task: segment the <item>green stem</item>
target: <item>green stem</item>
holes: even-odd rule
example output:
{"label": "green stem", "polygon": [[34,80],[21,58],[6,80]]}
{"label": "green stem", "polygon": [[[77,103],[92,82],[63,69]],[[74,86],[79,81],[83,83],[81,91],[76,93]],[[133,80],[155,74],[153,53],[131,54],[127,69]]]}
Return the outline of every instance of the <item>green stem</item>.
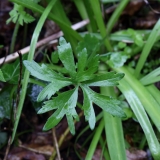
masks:
{"label": "green stem", "polygon": [[16,40],[16,39],[20,25],[18,21],[17,22],[15,26],[12,38],[10,49],[10,53],[13,53],[14,51]]}
{"label": "green stem", "polygon": [[[48,5],[46,9],[45,9],[38,22],[32,37],[30,51],[28,55],[28,60],[31,61],[32,61],[34,56],[36,45],[36,44],[38,40],[39,35],[44,23],[48,16],[48,15],[50,12],[52,8],[56,1],[57,0],[52,0]],[[24,102],[27,89],[28,82],[29,78],[29,72],[26,68],[24,75],[24,79],[23,77],[24,80],[22,86],[21,94],[20,99],[17,110],[16,117],[14,125],[14,127],[12,135],[12,143],[13,141],[14,140],[18,125],[22,110]]]}
{"label": "green stem", "polygon": [[30,83],[38,85],[44,87],[47,85],[42,82],[31,78],[29,78],[28,81]]}
{"label": "green stem", "polygon": [[146,86],[146,88],[153,97],[157,102],[159,105],[160,107],[160,92],[158,88],[153,85],[148,85],[150,86]]}
{"label": "green stem", "polygon": [[92,30],[93,34],[95,32],[97,32],[97,26],[94,16],[93,11],[91,7],[90,2],[87,0],[83,0],[85,7],[86,8],[87,8],[86,12],[87,11],[90,22],[91,28],[92,26]]}
{"label": "green stem", "polygon": [[[114,117],[108,113],[104,111],[103,112],[103,116],[105,124],[105,130],[107,141],[109,152],[111,160],[126,160],[125,144],[124,140],[122,124],[121,119],[117,117]],[[116,98],[116,94],[113,87],[102,87],[101,86],[100,91],[102,95],[111,96],[115,98]],[[99,70],[100,73],[106,72],[106,65],[100,65]],[[115,152],[116,149],[116,154]]]}
{"label": "green stem", "polygon": [[88,160],[92,160],[93,155],[95,151],[96,147],[102,133],[104,126],[104,120],[102,119],[99,124],[97,128],[91,143],[89,148],[85,159]]}
{"label": "green stem", "polygon": [[153,46],[156,41],[158,36],[159,36],[160,30],[160,18],[154,27],[151,33],[150,34],[150,35],[144,47],[140,57],[137,64],[135,71],[135,75],[138,79],[140,77],[140,73],[143,67],[150,52]]}
{"label": "green stem", "polygon": [[102,136],[101,136],[99,141],[101,145],[102,149],[102,151],[103,155],[106,160],[111,160],[107,149],[106,146],[106,141],[103,140]]}
{"label": "green stem", "polygon": [[[103,113],[104,113],[105,130],[106,134],[108,147],[111,159],[112,160],[126,160],[125,144],[124,142],[123,131],[121,119],[117,117],[114,117],[108,113],[104,111]],[[114,87],[101,87],[101,93],[104,95],[109,95],[113,97],[115,97]],[[116,154],[115,152],[116,149]]]}
{"label": "green stem", "polygon": [[95,1],[90,0],[90,3],[92,7],[92,9],[94,13],[95,18],[97,23],[97,25],[100,31],[100,33],[103,39],[104,38],[105,38],[104,43],[105,41],[105,45],[108,51],[112,51],[112,47],[108,38],[108,37],[106,39],[106,35],[109,36],[107,35],[105,25],[102,17],[102,13],[100,8],[100,4],[99,0],[93,0]]}
{"label": "green stem", "polygon": [[[64,22],[63,23],[71,27],[71,23],[66,14],[62,5],[61,1],[59,0],[59,2],[58,0],[52,9],[52,14],[54,14],[54,16],[60,20]],[[69,41],[71,45],[73,50],[74,50],[74,54],[76,50],[77,43],[76,39],[73,38],[71,34],[67,31],[63,30],[64,34],[64,38],[65,37],[67,41]],[[51,0],[47,0],[49,4],[49,2]]]}
{"label": "green stem", "polygon": [[110,18],[107,24],[107,36],[109,36],[109,35],[112,30],[114,26],[121,14],[124,9],[130,0],[121,0],[119,5],[118,5],[116,9]]}
{"label": "green stem", "polygon": [[[83,0],[73,0],[81,16],[83,20],[88,19],[88,14],[85,7]],[[90,24],[89,25],[88,23],[87,28],[90,33],[92,30],[92,28]]]}
{"label": "green stem", "polygon": [[143,136],[140,143],[139,148],[141,150],[143,150],[145,146],[146,142],[146,136],[144,134]]}

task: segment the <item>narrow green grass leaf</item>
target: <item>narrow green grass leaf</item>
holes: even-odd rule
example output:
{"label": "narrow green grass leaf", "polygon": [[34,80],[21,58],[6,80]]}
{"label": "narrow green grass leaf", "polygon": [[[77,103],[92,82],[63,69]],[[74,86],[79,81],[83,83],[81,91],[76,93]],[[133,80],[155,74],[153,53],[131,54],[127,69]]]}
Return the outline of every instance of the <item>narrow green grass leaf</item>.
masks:
{"label": "narrow green grass leaf", "polygon": [[62,36],[59,41],[60,46],[58,46],[58,51],[59,57],[64,66],[68,71],[70,74],[70,75],[74,75],[76,72],[75,67],[76,69],[75,65],[74,58],[72,51],[71,45],[68,43],[66,41]]}
{"label": "narrow green grass leaf", "polygon": [[140,75],[140,73],[143,67],[150,52],[160,33],[160,19],[159,19],[151,32],[149,37],[145,45],[138,61],[137,66],[136,64],[135,75],[138,79]]}
{"label": "narrow green grass leaf", "polygon": [[[30,50],[28,56],[28,60],[31,61],[32,61],[34,56],[37,40],[38,42],[38,38],[43,25],[54,4],[57,1],[55,0],[51,0],[50,2],[42,14],[34,31],[32,38]],[[20,99],[17,110],[16,117],[14,124],[14,126],[12,136],[12,140],[11,144],[12,143],[15,137],[15,136],[17,129],[20,117],[24,102],[27,89],[28,82],[29,78],[29,73],[26,69],[24,75],[23,80],[24,78],[24,80],[22,84],[22,88],[21,92]],[[26,5],[27,3],[28,5],[28,2],[24,1]]]}
{"label": "narrow green grass leaf", "polygon": [[[87,10],[84,4],[84,1],[82,0],[73,0],[73,1],[75,4],[78,10],[78,11],[80,14],[83,20],[88,19],[89,19],[88,16],[87,11],[89,6],[88,5]],[[92,32],[92,27],[90,23],[87,25],[87,30],[90,32]]]}
{"label": "narrow green grass leaf", "polygon": [[146,75],[142,78],[140,80],[143,85],[146,85],[154,83],[160,81],[160,75],[159,77],[160,73],[160,67],[158,67],[158,68],[154,70],[148,74]]}
{"label": "narrow green grass leaf", "polygon": [[113,117],[113,116],[106,112],[102,112],[104,113],[104,119],[105,129],[107,141],[108,148],[110,157],[111,157],[111,160],[125,160],[127,159],[126,156],[125,146],[124,141],[124,137],[122,125],[121,119],[117,117]]}
{"label": "narrow green grass leaf", "polygon": [[118,86],[126,98],[139,122],[145,134],[146,138],[148,142],[149,147],[153,157],[154,157],[155,160],[159,160],[160,158],[160,145],[158,141],[152,128],[152,126],[146,113],[141,102],[140,102],[139,98],[136,94],[132,89],[125,79],[124,79],[120,81],[120,85]]}
{"label": "narrow green grass leaf", "polygon": [[127,82],[133,89],[139,98],[141,102],[145,108],[145,109],[149,115],[155,125],[160,132],[160,126],[159,121],[160,123],[160,117],[159,115],[160,111],[160,107],[158,103],[157,102],[149,92],[141,83],[140,81],[135,78],[135,76],[134,76],[130,73],[126,67],[120,67],[122,68],[118,68],[114,69],[118,72],[122,72],[125,73],[125,77],[123,79],[127,81]]}
{"label": "narrow green grass leaf", "polygon": [[103,130],[104,126],[104,121],[102,118],[97,128],[96,129],[95,133],[92,139],[92,142],[91,142],[87,152],[87,154],[85,158],[85,160],[92,160],[93,159],[93,155],[97,146],[99,140]]}
{"label": "narrow green grass leaf", "polygon": [[152,84],[153,85],[150,85],[146,86],[146,87],[149,92],[157,102],[159,105],[160,107],[160,91],[156,86]]}

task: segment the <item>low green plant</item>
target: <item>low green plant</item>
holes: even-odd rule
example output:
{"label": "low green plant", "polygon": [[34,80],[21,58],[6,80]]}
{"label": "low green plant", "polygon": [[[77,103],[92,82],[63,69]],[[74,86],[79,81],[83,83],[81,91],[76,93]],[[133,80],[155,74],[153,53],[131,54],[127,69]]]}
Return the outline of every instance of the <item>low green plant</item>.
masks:
{"label": "low green plant", "polygon": [[[43,63],[40,67],[36,62],[24,61],[25,67],[30,71],[31,75],[41,80],[45,81],[50,82],[40,93],[37,98],[38,101],[42,101],[46,98],[49,99],[61,89],[61,88],[72,85],[74,87],[68,91],[58,93],[58,96],[54,97],[49,101],[45,101],[43,107],[38,112],[38,114],[53,110],[56,110],[48,119],[43,129],[44,130],[48,130],[56,126],[65,115],[67,119],[70,130],[72,134],[75,134],[74,119],[78,120],[78,115],[75,109],[77,103],[78,97],[78,91],[80,88],[83,92],[83,97],[84,97],[82,110],[84,110],[85,119],[88,121],[91,129],[94,129],[96,120],[95,115],[94,109],[92,103],[94,103],[100,107],[105,111],[115,116],[121,117],[125,117],[125,114],[120,106],[121,102],[113,98],[99,94],[92,90],[90,87],[110,86],[114,86],[118,84],[118,81],[122,79],[124,75],[123,73],[108,72],[106,73],[97,73],[99,64],[99,55],[96,54],[96,51],[99,45],[98,44],[94,37],[90,37],[87,35],[84,39],[84,41],[80,42],[77,48],[77,56],[78,62],[75,64],[74,58],[70,44],[66,42],[64,38],[60,38],[58,49],[58,55],[63,65],[66,70],[66,76],[58,73],[54,71],[48,66]],[[93,43],[85,49],[84,43],[86,39]]]}
{"label": "low green plant", "polygon": [[[27,90],[28,83],[33,83],[42,86],[43,90],[38,94],[37,101],[44,102],[42,107],[38,112],[39,114],[50,111],[52,114],[48,119],[43,129],[46,130],[50,129],[58,124],[62,118],[66,116],[71,134],[75,133],[74,121],[79,119],[76,109],[76,105],[78,101],[79,93],[83,93],[83,103],[80,108],[83,110],[85,118],[88,122],[91,129],[95,127],[96,119],[101,120],[93,135],[86,157],[87,160],[91,160],[98,143],[100,143],[105,151],[104,156],[106,159],[117,160],[127,160],[125,150],[125,140],[123,131],[122,120],[126,120],[130,118],[136,119],[143,130],[148,144],[144,141],[139,146],[149,145],[151,153],[155,160],[160,160],[160,148],[156,133],[153,129],[154,125],[156,130],[160,131],[159,118],[160,109],[159,90],[152,84],[159,81],[159,67],[146,75],[141,70],[145,67],[145,62],[151,50],[154,46],[159,47],[159,43],[160,21],[158,21],[152,30],[135,30],[131,28],[112,33],[111,32],[115,24],[118,20],[129,0],[103,0],[102,3],[116,3],[117,7],[106,24],[103,18],[99,0],[90,1],[74,0],[77,9],[83,19],[89,18],[90,22],[86,28],[90,34],[76,32],[70,26],[72,24],[67,16],[60,0],[47,0],[48,4],[47,8],[30,0],[17,0],[10,0],[16,4],[15,8],[11,13],[11,17],[9,20],[23,24],[25,22],[31,22],[31,18],[24,11],[25,8],[30,9],[35,13],[39,13],[40,17],[32,37],[31,46],[27,61],[23,61],[26,68],[24,73],[20,101],[18,107],[13,129],[12,142],[16,133],[18,124]],[[64,38],[60,38],[58,50],[51,55],[50,64],[44,62],[41,66],[33,60],[35,49],[39,34],[47,17],[57,23],[64,33],[65,39],[70,42],[68,44]],[[16,69],[13,76],[8,69],[8,65],[5,66],[0,73],[0,78],[4,81],[16,83],[18,77]],[[93,102],[103,110],[97,118],[95,114]],[[107,144],[103,143],[101,134],[104,128],[105,132]],[[126,107],[124,101],[118,99],[119,94],[123,94],[123,100],[127,100],[128,106]],[[114,90],[113,86],[119,87],[118,95]],[[100,93],[94,92],[94,87],[99,87]],[[141,53],[137,63],[134,56]],[[29,78],[30,73],[34,77],[40,79]],[[4,88],[0,94],[3,99]],[[6,104],[2,104],[4,109]],[[28,19],[23,18],[27,15]],[[4,116],[2,118],[11,118]]]}

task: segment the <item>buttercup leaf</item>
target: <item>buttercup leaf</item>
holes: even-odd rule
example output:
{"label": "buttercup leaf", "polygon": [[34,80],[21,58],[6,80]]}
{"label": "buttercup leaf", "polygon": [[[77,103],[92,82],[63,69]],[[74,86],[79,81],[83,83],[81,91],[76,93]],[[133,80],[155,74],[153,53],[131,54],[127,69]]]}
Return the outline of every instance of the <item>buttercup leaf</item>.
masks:
{"label": "buttercup leaf", "polygon": [[118,85],[118,81],[120,81],[124,76],[124,74],[122,73],[109,72],[95,76],[92,80],[86,81],[85,85],[86,84],[89,86],[113,86]]}
{"label": "buttercup leaf", "polygon": [[[31,75],[44,81],[51,82],[39,93],[37,100],[41,101],[47,98],[48,99],[52,98],[51,100],[45,101],[43,107],[37,112],[40,114],[50,111],[54,110],[54,112],[48,119],[44,126],[43,130],[48,130],[56,126],[60,122],[63,117],[67,118],[69,128],[71,133],[75,134],[74,120],[79,120],[79,118],[76,110],[76,106],[78,98],[78,90],[80,86],[83,92],[83,108],[85,118],[88,122],[91,129],[94,129],[96,121],[96,118],[93,106],[93,103],[114,116],[123,117],[124,119],[125,115],[121,107],[121,102],[113,98],[99,94],[95,92],[88,87],[93,86],[113,86],[118,85],[118,81],[123,78],[124,74],[120,73],[111,72],[103,73],[98,73],[99,62],[100,56],[96,54],[100,45],[98,40],[94,37],[86,35],[82,42],[81,41],[77,47],[78,62],[75,64],[74,57],[72,51],[71,45],[66,42],[64,38],[60,38],[58,49],[58,53],[59,59],[62,63],[64,67],[60,69],[65,69],[66,73],[62,72],[59,74],[51,69],[50,67],[44,64],[40,65],[33,61],[24,61],[24,64],[29,71],[30,71]],[[68,91],[63,92],[59,91],[60,89],[70,85],[74,86],[74,88]],[[56,92],[59,96],[53,96]],[[63,74],[67,74],[67,78]],[[57,93],[58,90],[60,93]],[[55,61],[56,63],[59,61]]]}
{"label": "buttercup leaf", "polygon": [[44,64],[43,63],[40,67],[35,61],[30,61],[27,60],[23,61],[23,62],[26,68],[30,71],[31,75],[45,81],[51,82],[55,80],[53,79],[57,79],[61,80],[65,79],[64,77],[52,70]]}
{"label": "buttercup leaf", "polygon": [[[42,108],[38,113],[43,113],[50,110],[55,109],[57,109],[50,118],[49,117],[43,129],[46,130],[48,130],[52,128],[59,123],[59,122],[64,116],[65,115],[67,116],[67,120],[69,120],[68,124],[71,131],[71,133],[75,133],[75,130],[73,126],[74,122],[71,122],[72,119],[73,121],[73,117],[77,118],[78,115],[77,114],[75,110],[76,105],[78,96],[78,88],[75,88],[75,89],[68,91],[65,92],[61,94],[55,98],[51,101],[45,103],[45,106],[43,106],[43,110]],[[50,107],[53,106],[52,108]],[[53,122],[54,121],[56,122]]]}
{"label": "buttercup leaf", "polygon": [[99,49],[100,47],[99,38],[98,40],[95,36],[88,34],[86,34],[83,39],[83,41],[79,42],[77,49],[78,52],[81,52],[85,47],[87,51],[87,52],[89,56],[93,55],[94,56]]}
{"label": "buttercup leaf", "polygon": [[75,130],[74,121],[72,115],[66,115],[69,127],[70,131],[73,135],[75,134]]}
{"label": "buttercup leaf", "polygon": [[127,55],[123,52],[114,52],[116,53],[112,52],[114,53],[110,54],[110,58],[107,62],[108,64],[115,68],[123,66],[125,62],[126,62],[129,57],[128,55]]}
{"label": "buttercup leaf", "polygon": [[93,129],[94,129],[96,121],[95,114],[93,107],[91,98],[87,93],[83,87],[82,87],[84,99],[83,102],[83,107],[82,107],[84,111],[85,118],[89,123],[90,128]]}
{"label": "buttercup leaf", "polygon": [[53,115],[49,117],[43,128],[44,131],[46,131],[52,128],[53,128],[61,121],[62,117],[58,118],[57,119],[58,112],[59,111],[55,112],[53,113],[55,114],[51,114]]}
{"label": "buttercup leaf", "polygon": [[83,72],[86,66],[87,58],[87,51],[85,47],[80,53],[79,51],[78,58],[77,68],[78,72]]}
{"label": "buttercup leaf", "polygon": [[58,46],[58,51],[59,57],[64,66],[68,71],[70,74],[70,75],[74,75],[76,73],[75,68],[76,68],[75,65],[74,59],[71,46],[69,43],[68,44],[62,36],[59,41],[60,46]]}
{"label": "buttercup leaf", "polygon": [[51,110],[58,108],[61,106],[64,107],[68,100],[72,95],[74,91],[75,90],[70,90],[59,94],[58,96],[53,98],[53,100],[50,100],[43,103],[45,104],[38,112],[39,114],[44,113]]}
{"label": "buttercup leaf", "polygon": [[45,99],[47,96],[47,99],[50,99],[52,95],[53,95],[62,88],[71,84],[73,84],[71,82],[67,81],[54,80],[54,81],[45,87],[40,93],[37,98],[37,101],[41,101]]}
{"label": "buttercup leaf", "polygon": [[126,117],[126,116],[123,110],[121,110],[123,109],[119,107],[121,102],[120,101],[115,99],[108,96],[101,95],[95,92],[90,89],[88,88],[90,87],[83,87],[83,88],[86,92],[91,98],[91,99],[94,103],[100,107],[105,111],[109,113],[114,116],[116,116],[122,118]]}
{"label": "buttercup leaf", "polygon": [[16,23],[18,21],[20,25],[23,25],[24,21],[26,23],[30,23],[34,21],[35,20],[32,16],[25,12],[23,7],[22,6],[15,3],[14,2],[14,7],[9,13],[10,17],[7,21],[6,23],[8,24],[9,23],[12,21],[14,23]]}

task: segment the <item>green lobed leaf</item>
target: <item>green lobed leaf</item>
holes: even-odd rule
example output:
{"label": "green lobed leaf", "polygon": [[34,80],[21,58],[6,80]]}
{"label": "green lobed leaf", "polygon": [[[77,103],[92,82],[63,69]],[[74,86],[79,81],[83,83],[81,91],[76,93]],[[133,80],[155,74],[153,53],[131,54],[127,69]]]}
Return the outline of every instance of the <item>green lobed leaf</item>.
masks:
{"label": "green lobed leaf", "polygon": [[76,105],[78,97],[78,87],[69,91],[66,92],[68,92],[70,96],[67,95],[68,97],[67,101],[64,103],[63,108],[59,115],[57,116],[59,117],[64,116],[64,114],[70,115],[74,115],[72,116],[77,117],[77,114],[75,110]]}
{"label": "green lobed leaf", "polygon": [[24,11],[24,7],[22,7],[22,6],[15,3],[14,2],[14,7],[9,13],[10,17],[6,22],[7,24],[11,22],[11,20],[14,24],[15,23],[18,21],[20,25],[23,25],[24,21],[26,23],[30,23],[34,21],[35,19],[30,15]]}
{"label": "green lobed leaf", "polygon": [[44,64],[43,63],[40,67],[39,64],[34,61],[30,61],[26,60],[22,62],[24,63],[24,64],[27,69],[31,74],[33,76],[39,79],[50,82],[54,81],[55,79],[64,80],[66,79],[61,75],[57,73]]}
{"label": "green lobed leaf", "polygon": [[[20,70],[20,66],[19,59],[18,59],[13,63],[3,65],[3,67],[1,69],[3,73],[3,75],[6,81],[12,84],[17,84],[18,82]],[[22,66],[22,74],[23,76],[23,71],[24,69]],[[27,56],[23,56],[23,59],[27,58],[25,57]]]}
{"label": "green lobed leaf", "polygon": [[86,85],[91,86],[113,86],[118,85],[118,81],[122,79],[124,76],[124,74],[122,73],[117,73],[113,71],[114,72],[109,72],[102,74],[100,74],[96,76],[91,80],[85,82]]}
{"label": "green lobed leaf", "polygon": [[4,78],[3,73],[0,68],[0,81],[6,82]]}
{"label": "green lobed leaf", "polygon": [[47,96],[47,99],[50,99],[52,95],[53,95],[62,88],[71,84],[73,84],[71,82],[67,81],[54,80],[54,81],[45,87],[40,93],[37,98],[37,101],[41,101],[45,99]]}
{"label": "green lobed leaf", "polygon": [[75,134],[75,130],[74,121],[72,115],[66,115],[66,116],[68,123],[70,131],[73,135]]}
{"label": "green lobed leaf", "polygon": [[77,68],[78,72],[83,72],[86,66],[87,58],[87,51],[85,47],[81,52],[78,53],[78,59]]}
{"label": "green lobed leaf", "polygon": [[61,93],[56,97],[53,98],[53,100],[50,100],[43,103],[45,104],[38,112],[38,114],[41,114],[54,109],[58,108],[60,106],[65,106],[65,104],[66,104],[68,100],[71,96],[73,94],[73,90],[69,90],[71,91],[68,91]]}
{"label": "green lobed leaf", "polygon": [[99,57],[100,59],[99,55],[96,55],[93,57],[89,60],[88,59],[87,66],[89,68],[97,68],[98,71],[99,61]]}
{"label": "green lobed leaf", "polygon": [[11,90],[13,88],[4,88],[0,93],[0,121],[4,119],[5,118],[10,119],[12,106],[12,101],[10,96]]}
{"label": "green lobed leaf", "polygon": [[80,41],[77,48],[77,52],[81,52],[84,48],[86,48],[88,55],[90,56],[92,56],[90,55],[95,56],[97,51],[99,50],[100,46],[99,39],[95,36],[90,34],[86,34],[81,42]]}
{"label": "green lobed leaf", "polygon": [[56,110],[58,111],[53,113],[55,114],[51,114],[53,115],[49,117],[43,128],[43,131],[46,131],[53,128],[61,121],[63,117],[57,118],[57,117],[59,110]]}
{"label": "green lobed leaf", "polygon": [[70,75],[74,75],[76,72],[75,68],[76,69],[73,55],[71,45],[68,43],[66,41],[62,36],[59,40],[60,47],[59,45],[58,47],[58,51],[59,57],[65,68],[66,68]]}
{"label": "green lobed leaf", "polygon": [[58,55],[58,51],[57,50],[53,52],[52,51],[51,57],[52,63],[56,64],[57,62],[58,64],[59,59]]}
{"label": "green lobed leaf", "polygon": [[115,52],[114,54],[114,52],[110,54],[110,57],[108,61],[107,62],[111,67],[115,68],[123,66],[125,62],[126,62],[129,57],[129,55],[127,55],[123,52]]}
{"label": "green lobed leaf", "polygon": [[93,107],[91,98],[87,93],[83,87],[82,87],[84,99],[83,101],[83,105],[82,109],[84,110],[85,119],[89,122],[89,125],[91,129],[94,129],[96,121],[95,114]]}
{"label": "green lobed leaf", "polygon": [[86,91],[86,92],[91,98],[92,101],[101,108],[105,111],[109,113],[114,116],[120,117],[121,118],[125,118],[126,116],[122,108],[119,107],[121,103],[122,102],[118,100],[111,97],[102,95],[95,92],[90,89],[88,89],[90,88],[86,86],[82,88]]}
{"label": "green lobed leaf", "polygon": [[[51,101],[48,103],[52,103],[52,105],[54,108],[54,110],[57,106],[57,110],[55,111],[51,117],[49,117],[43,129],[44,130],[48,130],[52,128],[59,123],[59,121],[64,117],[65,113],[67,117],[68,116],[70,130],[73,134],[74,133],[73,122],[71,122],[71,116],[77,119],[78,116],[75,110],[76,105],[78,96],[78,88],[76,88],[69,91],[65,91],[67,92],[62,93]],[[47,111],[47,109],[43,109],[42,111],[41,111],[37,113],[41,113],[45,111],[43,110]],[[47,108],[51,109],[50,107]],[[42,107],[44,108],[44,106]]]}
{"label": "green lobed leaf", "polygon": [[89,80],[94,78],[95,76],[93,73],[97,71],[97,68],[93,67],[94,68],[90,68],[87,70],[77,74],[76,77],[78,82],[84,82],[85,84],[85,81]]}

